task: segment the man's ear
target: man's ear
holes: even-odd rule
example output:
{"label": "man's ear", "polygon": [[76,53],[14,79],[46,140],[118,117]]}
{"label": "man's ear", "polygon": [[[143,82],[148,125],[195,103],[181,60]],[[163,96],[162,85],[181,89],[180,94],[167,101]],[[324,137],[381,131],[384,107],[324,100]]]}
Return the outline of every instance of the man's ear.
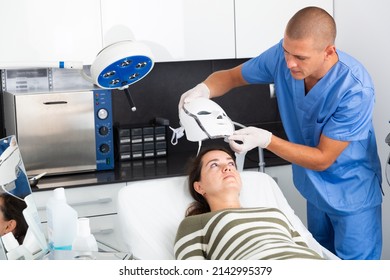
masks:
{"label": "man's ear", "polygon": [[193,184],[193,187],[195,191],[202,195],[205,193],[199,181],[195,181]]}
{"label": "man's ear", "polygon": [[331,45],[327,46],[327,47],[325,51],[326,53],[326,58],[328,58],[332,56],[336,53],[336,49],[335,45]]}

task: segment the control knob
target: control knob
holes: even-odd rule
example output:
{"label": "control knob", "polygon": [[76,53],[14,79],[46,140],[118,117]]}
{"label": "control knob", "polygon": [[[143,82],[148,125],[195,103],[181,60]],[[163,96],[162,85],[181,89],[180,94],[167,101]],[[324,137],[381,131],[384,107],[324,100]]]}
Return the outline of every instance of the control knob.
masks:
{"label": "control knob", "polygon": [[111,150],[110,149],[109,145],[104,143],[105,144],[100,145],[99,150],[101,150],[99,151],[103,153],[107,153]]}
{"label": "control knob", "polygon": [[109,132],[109,128],[106,126],[103,126],[99,127],[99,134],[103,136],[106,136]]}

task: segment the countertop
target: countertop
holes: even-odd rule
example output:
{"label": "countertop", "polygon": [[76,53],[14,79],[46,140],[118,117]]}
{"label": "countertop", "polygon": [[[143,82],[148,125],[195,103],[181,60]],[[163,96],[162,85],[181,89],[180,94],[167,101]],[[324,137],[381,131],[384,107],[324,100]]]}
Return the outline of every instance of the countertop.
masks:
{"label": "countertop", "polygon": [[[196,152],[190,153],[186,152],[170,154],[165,157],[130,161],[116,162],[114,170],[95,171],[72,174],[45,176],[40,179],[37,186],[31,189],[33,191],[40,191],[62,187],[66,188],[87,186],[125,182],[144,180],[156,179],[168,177],[182,176],[186,175],[186,163],[190,157],[195,156]],[[264,153],[266,167],[288,164],[288,163],[269,152],[265,150]],[[257,159],[248,153],[245,162],[244,169],[252,169],[258,167]]]}

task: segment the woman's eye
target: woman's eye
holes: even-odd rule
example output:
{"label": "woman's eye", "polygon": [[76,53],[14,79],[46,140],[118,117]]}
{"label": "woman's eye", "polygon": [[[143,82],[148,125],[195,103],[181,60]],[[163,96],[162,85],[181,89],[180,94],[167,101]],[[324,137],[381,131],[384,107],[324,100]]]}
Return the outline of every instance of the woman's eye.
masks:
{"label": "woman's eye", "polygon": [[217,163],[213,163],[209,166],[211,167],[215,167],[218,166]]}

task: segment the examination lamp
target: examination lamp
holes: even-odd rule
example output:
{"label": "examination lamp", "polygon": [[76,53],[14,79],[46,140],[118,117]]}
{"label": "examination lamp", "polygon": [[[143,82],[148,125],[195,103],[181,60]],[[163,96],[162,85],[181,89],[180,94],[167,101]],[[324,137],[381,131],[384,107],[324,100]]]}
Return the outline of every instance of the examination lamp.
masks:
{"label": "examination lamp", "polygon": [[80,69],[83,77],[87,80],[102,88],[109,89],[115,89],[124,90],[132,110],[135,112],[136,108],[129,92],[128,87],[132,84],[138,81],[147,75],[152,69],[154,65],[151,50],[145,45],[141,43],[128,40],[116,42],[105,47],[98,53],[90,68],[91,74],[90,76],[85,73],[83,69],[83,63],[78,61],[41,62],[33,62],[29,63],[17,62],[0,62],[0,69],[12,69],[35,68],[52,68],[75,69]]}
{"label": "examination lamp", "polygon": [[120,41],[107,46],[99,52],[91,66],[91,77],[87,76],[82,70],[83,77],[102,88],[109,89],[117,89],[124,90],[132,110],[135,112],[136,108],[129,92],[128,87],[132,84],[138,81],[147,75],[152,69],[154,65],[152,58],[152,54],[149,48],[142,43],[127,40],[125,41]]}

